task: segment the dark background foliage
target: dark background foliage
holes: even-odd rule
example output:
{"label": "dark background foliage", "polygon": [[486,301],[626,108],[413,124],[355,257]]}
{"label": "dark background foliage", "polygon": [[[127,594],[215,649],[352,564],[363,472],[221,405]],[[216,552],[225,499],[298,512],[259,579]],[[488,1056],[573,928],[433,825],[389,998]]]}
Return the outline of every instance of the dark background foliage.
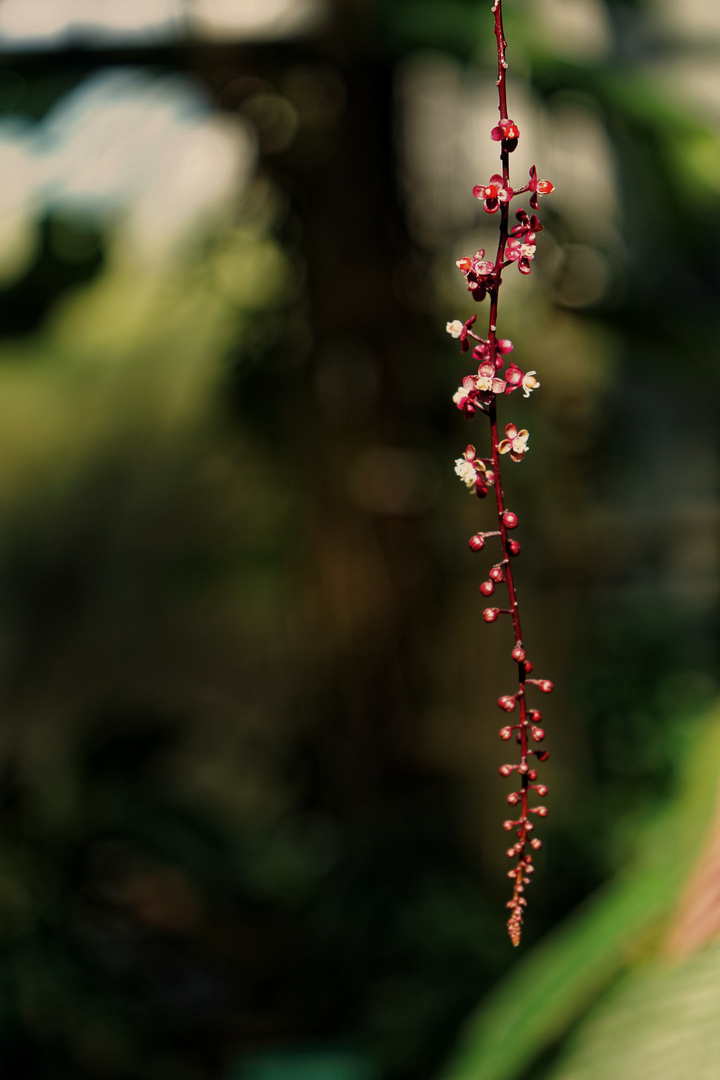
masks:
{"label": "dark background foliage", "polygon": [[[509,641],[480,620],[478,564],[465,539],[489,518],[452,477],[452,461],[483,426],[466,427],[449,399],[465,371],[443,324],[471,311],[452,262],[493,238],[470,198],[472,185],[494,170],[491,6],[461,2],[339,3],[305,27],[216,30],[173,23],[146,38],[79,25],[64,38],[43,37],[40,10],[28,41],[3,30],[0,2],[0,136],[9,177],[0,233],[0,690],[4,718],[0,733],[0,1059],[7,1072],[43,1080],[193,1080],[235,1076],[263,1080],[421,1080],[436,1075],[469,1011],[518,960],[504,934],[503,792],[496,698],[510,686]],[[718,555],[717,406],[719,118],[711,75],[718,39],[703,33],[702,4],[680,35],[662,3],[507,2],[511,112],[522,128],[517,174],[533,162],[556,183],[531,281],[508,281],[503,319],[522,369],[537,368],[543,389],[511,412],[533,432],[527,462],[508,469],[508,493],[521,518],[520,596],[537,670],[559,688],[546,705],[552,802],[521,955],[636,853],[642,829],[673,793],[688,737],[716,689]]]}

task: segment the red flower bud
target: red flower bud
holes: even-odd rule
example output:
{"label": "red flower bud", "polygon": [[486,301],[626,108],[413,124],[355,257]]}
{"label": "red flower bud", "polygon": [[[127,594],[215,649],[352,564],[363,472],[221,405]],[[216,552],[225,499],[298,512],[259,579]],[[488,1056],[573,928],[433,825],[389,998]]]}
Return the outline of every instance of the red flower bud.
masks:
{"label": "red flower bud", "polygon": [[519,663],[523,662],[526,658],[526,654],[522,646],[518,645],[514,649],[511,654],[512,659]]}
{"label": "red flower bud", "polygon": [[525,763],[523,763],[518,766],[518,771],[519,773],[524,775],[524,774],[528,773],[529,769],[528,765]]}
{"label": "red flower bud", "polygon": [[533,670],[534,666],[530,661],[526,661],[525,664],[525,670],[526,674],[530,674]]}
{"label": "red flower bud", "polygon": [[485,544],[485,537],[481,534],[476,534],[470,538],[468,542],[470,548],[474,551],[478,551],[482,549]]}
{"label": "red flower bud", "polygon": [[553,683],[549,680],[539,680],[537,685],[542,692],[548,694],[552,692],[553,688]]}
{"label": "red flower bud", "polygon": [[509,777],[513,770],[513,766],[505,764],[507,765],[502,765],[499,769],[499,774],[504,777]]}
{"label": "red flower bud", "polygon": [[491,623],[497,620],[499,613],[499,609],[495,608],[486,608],[483,612],[483,618],[487,623]]}
{"label": "red flower bud", "polygon": [[512,735],[512,727],[507,726],[500,729],[499,734],[500,738],[506,741],[510,739]]}
{"label": "red flower bud", "polygon": [[533,781],[537,779],[537,772],[534,768],[527,773],[529,780]]}
{"label": "red flower bud", "polygon": [[508,543],[507,547],[509,555],[516,556],[520,554],[521,548],[520,544],[517,540],[511,539]]}
{"label": "red flower bud", "polygon": [[540,751],[535,752],[538,761],[542,762],[546,762],[549,758],[549,752],[545,750]]}
{"label": "red flower bud", "polygon": [[531,846],[536,850],[540,849],[542,846],[542,841],[534,837],[530,842]]}
{"label": "red flower bud", "polygon": [[529,715],[529,719],[535,723],[539,723],[542,719],[542,715],[539,709],[531,709]]}
{"label": "red flower bud", "polygon": [[494,592],[494,585],[492,581],[485,581],[479,586],[479,590],[483,596],[487,597],[491,596]]}
{"label": "red flower bud", "polygon": [[542,728],[533,726],[531,729],[531,734],[533,741],[540,743],[545,737],[545,732]]}
{"label": "red flower bud", "polygon": [[518,519],[516,514],[512,511],[506,510],[501,517],[506,528],[513,529],[518,525]]}
{"label": "red flower bud", "polygon": [[545,797],[548,793],[548,789],[546,785],[538,784],[535,789],[539,797]]}
{"label": "red flower bud", "polygon": [[509,695],[503,695],[498,700],[498,706],[505,711],[509,713],[514,711],[516,706],[516,701],[514,697]]}
{"label": "red flower bud", "polygon": [[492,581],[496,583],[502,582],[504,579],[504,575],[501,567],[497,566],[493,566],[489,572],[489,576]]}
{"label": "red flower bud", "polygon": [[520,796],[516,791],[507,795],[506,800],[510,805],[515,805],[519,802]]}
{"label": "red flower bud", "polygon": [[541,817],[546,817],[548,814],[548,807],[542,805],[536,808],[533,808],[536,813]]}
{"label": "red flower bud", "polygon": [[515,824],[512,820],[507,820],[503,822],[503,828],[507,831],[511,831]]}

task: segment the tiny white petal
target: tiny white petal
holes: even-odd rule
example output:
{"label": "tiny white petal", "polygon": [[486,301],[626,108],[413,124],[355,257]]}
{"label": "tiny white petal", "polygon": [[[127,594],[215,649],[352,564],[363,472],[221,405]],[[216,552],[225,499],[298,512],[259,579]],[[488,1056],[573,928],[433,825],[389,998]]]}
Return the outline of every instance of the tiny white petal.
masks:
{"label": "tiny white petal", "polygon": [[533,369],[525,374],[522,380],[522,385],[525,398],[529,397],[531,392],[540,387],[539,381],[535,377],[536,373]]}
{"label": "tiny white petal", "polygon": [[463,323],[459,320],[455,320],[446,324],[446,331],[454,338],[459,338],[463,328]]}

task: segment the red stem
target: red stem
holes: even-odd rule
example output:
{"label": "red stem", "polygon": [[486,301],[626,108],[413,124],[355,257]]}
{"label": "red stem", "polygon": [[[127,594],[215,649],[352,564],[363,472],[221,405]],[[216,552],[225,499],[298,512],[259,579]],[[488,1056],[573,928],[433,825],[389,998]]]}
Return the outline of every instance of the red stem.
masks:
{"label": "red stem", "polygon": [[507,63],[505,59],[505,51],[507,44],[504,35],[502,16],[502,5],[501,0],[495,0],[493,7],[495,18],[495,27],[494,32],[497,39],[498,63],[498,79],[496,84],[498,88],[500,119],[508,119],[506,92],[506,81]]}
{"label": "red stem", "polygon": [[[528,740],[528,724],[525,692],[526,666],[522,660],[518,665],[519,675],[518,697],[520,709],[521,793],[520,828],[516,835],[521,846],[513,876],[514,886],[508,927],[513,944],[519,944],[523,910],[524,876],[531,862],[526,852],[528,841]],[[522,646],[522,635],[518,603],[508,545],[507,528],[503,517],[505,509],[501,478],[496,399],[494,395],[489,410],[496,503],[505,577],[508,593],[516,646]],[[503,258],[509,230],[509,201],[500,205],[500,231],[493,286],[489,291],[490,304],[488,337],[491,361],[495,367],[497,352],[497,330],[498,296],[502,280]],[[500,119],[508,119],[506,84],[507,63],[505,59],[506,42],[504,35],[502,16],[502,0],[495,0],[493,8],[498,55],[498,89]],[[502,174],[505,187],[509,187],[509,152],[503,141],[501,147]]]}

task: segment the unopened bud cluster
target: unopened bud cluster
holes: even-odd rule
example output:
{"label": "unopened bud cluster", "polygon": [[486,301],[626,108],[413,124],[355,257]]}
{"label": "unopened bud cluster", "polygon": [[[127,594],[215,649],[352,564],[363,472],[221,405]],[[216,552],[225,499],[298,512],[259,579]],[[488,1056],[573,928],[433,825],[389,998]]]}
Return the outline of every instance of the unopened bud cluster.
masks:
{"label": "unopened bud cluster", "polygon": [[543,845],[534,835],[534,817],[543,818],[548,814],[544,804],[530,805],[531,798],[545,798],[549,789],[539,781],[535,765],[547,760],[548,752],[534,747],[545,739],[541,712],[528,704],[528,693],[550,693],[554,686],[549,680],[529,677],[534,670],[524,645],[511,560],[520,554],[520,543],[507,535],[519,525],[518,513],[505,507],[500,466],[502,455],[519,464],[528,452],[529,432],[510,421],[505,424],[503,438],[498,433],[498,402],[520,388],[526,398],[540,386],[535,370],[524,371],[513,362],[504,365],[514,346],[510,340],[498,336],[498,298],[503,272],[514,263],[523,275],[531,273],[538,233],[544,228],[536,215],[517,208],[514,225],[510,226],[510,208],[512,200],[527,193],[531,210],[538,209],[538,196],[551,193],[554,185],[538,178],[534,165],[530,170],[529,182],[515,190],[510,186],[509,155],[517,147],[521,130],[507,115],[505,41],[502,20],[502,0],[493,3],[498,52],[499,123],[490,133],[492,140],[500,143],[502,172],[493,174],[488,183],[474,186],[473,193],[488,214],[500,214],[499,243],[495,260],[486,259],[484,248],[456,262],[465,279],[469,293],[476,302],[490,299],[488,338],[481,338],[474,329],[478,316],[447,322],[447,332],[460,343],[461,353],[471,352],[478,364],[477,373],[465,376],[452,401],[468,420],[482,413],[490,423],[490,454],[483,457],[472,443],[455,462],[456,473],[477,498],[484,499],[493,488],[497,513],[497,528],[476,533],[468,540],[472,551],[492,550],[495,558],[478,590],[483,598],[495,597],[499,589],[506,606],[486,606],[481,615],[488,625],[508,616],[513,627],[514,645],[509,656],[517,664],[518,682],[516,691],[499,696],[498,705],[505,714],[517,716],[517,721],[499,729],[501,740],[519,745],[519,762],[501,765],[499,772],[505,778],[517,773],[520,788],[507,795],[507,802],[517,809],[517,817],[504,821],[504,828],[515,837],[507,852],[514,864],[508,875],[514,881],[508,926],[512,943],[518,945],[526,900],[523,893],[533,871],[532,852]]}

